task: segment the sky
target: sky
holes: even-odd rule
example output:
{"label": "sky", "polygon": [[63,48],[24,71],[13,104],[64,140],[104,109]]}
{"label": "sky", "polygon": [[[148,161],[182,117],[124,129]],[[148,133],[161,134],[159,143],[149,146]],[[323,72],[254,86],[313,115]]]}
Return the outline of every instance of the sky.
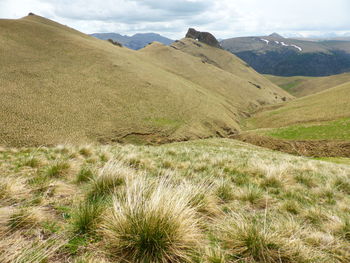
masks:
{"label": "sky", "polygon": [[174,39],[183,38],[189,26],[201,31],[209,31],[217,37],[222,39],[231,37],[257,35],[266,35],[275,32],[287,37],[297,36],[302,37],[325,36],[329,35],[350,36],[350,0],[0,0],[0,18],[19,18],[25,16],[30,12],[43,16],[69,26],[85,33],[108,32],[113,32],[130,35],[141,32],[155,32]]}

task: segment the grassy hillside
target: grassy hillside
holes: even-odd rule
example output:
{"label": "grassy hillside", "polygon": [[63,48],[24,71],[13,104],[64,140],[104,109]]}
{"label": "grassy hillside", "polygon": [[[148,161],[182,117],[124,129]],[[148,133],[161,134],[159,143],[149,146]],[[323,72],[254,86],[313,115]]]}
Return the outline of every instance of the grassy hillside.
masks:
{"label": "grassy hillside", "polygon": [[[68,142],[154,141],[179,140],[217,135],[226,136],[239,129],[238,120],[242,114],[262,104],[280,102],[288,94],[250,69],[246,74],[251,75],[251,79],[263,79],[265,84],[259,88],[242,80],[241,76],[228,73],[209,64],[201,63],[202,77],[198,70],[185,69],[176,65],[172,68],[171,57],[182,57],[178,50],[172,49],[165,61],[153,58],[146,52],[139,52],[114,46],[107,42],[90,37],[74,30],[38,16],[30,16],[17,20],[0,20],[0,49],[2,56],[0,63],[0,101],[2,108],[0,115],[0,145],[44,145]],[[199,67],[198,59],[191,60],[187,55],[185,60],[181,65]],[[231,68],[238,67],[237,71],[245,71],[245,65],[236,62]],[[212,54],[222,50],[206,47]],[[246,102],[240,98],[249,95],[250,101]],[[207,78],[208,84],[204,86],[201,78]],[[236,90],[223,96],[229,89]],[[192,74],[184,76],[186,70]],[[232,61],[237,59],[232,55]]]}
{"label": "grassy hillside", "polygon": [[314,139],[345,140],[350,141],[350,128],[349,124],[350,116],[350,103],[349,99],[350,83],[346,83],[313,95],[308,96],[283,104],[273,107],[268,107],[247,120],[247,126],[250,129],[264,128],[257,132],[284,139],[306,139],[304,140]]}
{"label": "grassy hillside", "polygon": [[29,148],[1,148],[0,153],[0,170],[2,177],[0,184],[0,261],[4,263],[23,262],[29,263],[40,262],[188,262],[228,263],[232,262],[271,263],[287,262],[300,263],[325,262],[344,263],[350,261],[350,218],[349,201],[350,187],[349,166],[296,157],[256,147],[233,140],[223,139],[211,139],[158,146],[133,146],[129,145],[101,146],[96,145]]}
{"label": "grassy hillside", "polygon": [[[216,48],[211,47],[202,43],[196,43],[196,41],[191,39],[184,39],[177,42],[171,47],[165,46],[159,43],[154,43],[141,50],[141,53],[150,61],[160,67],[194,83],[198,84],[202,89],[215,95],[231,109],[237,109],[244,111],[255,109],[265,104],[273,104],[277,102],[281,102],[283,97],[290,99],[291,96],[272,84],[266,79],[251,69],[246,68],[244,63],[229,53]],[[184,43],[184,49],[177,48],[178,43]],[[203,54],[202,56],[197,56],[196,52]]]}
{"label": "grassy hillside", "polygon": [[317,93],[322,91],[342,84],[350,81],[350,73],[341,74],[324,77],[306,77],[302,76],[288,77],[284,77],[269,75],[264,76],[280,87],[287,91],[291,94],[297,97],[301,97]]}

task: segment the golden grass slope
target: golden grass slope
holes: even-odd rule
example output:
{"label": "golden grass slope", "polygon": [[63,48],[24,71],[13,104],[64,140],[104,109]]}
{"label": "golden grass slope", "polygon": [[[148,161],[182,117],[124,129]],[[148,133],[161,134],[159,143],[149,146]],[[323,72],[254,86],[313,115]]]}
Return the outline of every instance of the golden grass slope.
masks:
{"label": "golden grass slope", "polygon": [[335,120],[342,118],[350,117],[350,99],[349,95],[350,89],[350,82],[338,86],[316,94],[297,99],[288,103],[267,107],[263,111],[259,112],[254,116],[248,120],[248,127],[253,128],[263,128],[282,127],[295,124],[304,123],[319,122]]}
{"label": "golden grass slope", "polygon": [[[286,101],[294,97],[283,91],[275,85],[272,85],[272,83],[262,75],[258,73],[246,63],[242,60],[236,56],[229,52],[221,49],[214,49],[207,45],[197,41],[189,38],[185,38],[174,42],[171,46],[176,49],[180,50],[191,55],[199,58],[204,63],[208,63],[215,66],[220,69],[226,71],[243,80],[248,81],[248,83],[254,86],[254,84],[260,86],[263,91],[258,95],[262,95],[265,100],[272,102],[279,101],[285,97]],[[256,94],[251,96],[254,98],[257,96]],[[250,99],[248,96],[244,99]],[[244,90],[240,91],[244,93]],[[261,103],[264,103],[262,99]]]}
{"label": "golden grass slope", "polygon": [[[261,89],[249,84],[239,75],[235,76],[182,54],[172,48],[167,58],[178,55],[179,65],[173,65],[171,61],[152,58],[145,52],[139,52],[114,46],[107,42],[96,39],[54,22],[38,16],[29,16],[18,20],[0,20],[0,47],[1,51],[0,100],[0,144],[9,145],[31,145],[54,144],[64,142],[77,142],[96,141],[105,142],[129,140],[151,141],[176,140],[212,136],[218,134],[225,136],[239,129],[238,120],[243,111],[247,111],[259,105],[281,101],[286,93],[252,71],[252,79],[261,78],[267,83]],[[209,47],[205,48],[213,54],[223,51]],[[243,64],[237,63],[234,67],[240,68]],[[202,72],[196,69],[200,63]],[[271,94],[270,87],[277,93]],[[153,57],[159,51],[155,50]],[[204,86],[204,77],[207,81]],[[187,70],[189,75],[184,75]]]}
{"label": "golden grass slope", "polygon": [[[160,67],[194,83],[199,85],[202,89],[216,96],[219,100],[224,101],[227,108],[234,110],[239,109],[237,113],[255,109],[265,104],[277,103],[283,101],[282,99],[287,99],[292,98],[288,94],[268,81],[263,77],[254,71],[246,67],[239,59],[228,52],[200,43],[192,39],[185,39],[176,42],[171,47],[156,43],[151,44],[140,51],[151,61]],[[185,49],[177,48],[178,43],[183,43]],[[202,52],[202,57],[198,56],[193,52]],[[204,58],[204,54],[209,57]]]}
{"label": "golden grass slope", "polygon": [[301,97],[317,93],[330,88],[335,87],[342,84],[350,81],[350,72],[341,74],[323,77],[308,77],[302,76],[284,77],[269,75],[264,76],[280,87],[284,89],[293,95],[297,97]]}

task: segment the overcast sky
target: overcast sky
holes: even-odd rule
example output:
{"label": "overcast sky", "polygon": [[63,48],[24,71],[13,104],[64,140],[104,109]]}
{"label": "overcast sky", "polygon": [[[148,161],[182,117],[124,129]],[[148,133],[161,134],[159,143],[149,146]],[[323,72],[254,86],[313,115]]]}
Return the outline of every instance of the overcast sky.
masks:
{"label": "overcast sky", "polygon": [[302,35],[306,36],[327,34],[350,35],[350,0],[0,0],[0,18],[19,18],[25,16],[29,11],[67,25],[85,33],[104,32],[114,32],[131,35],[137,32],[156,32],[174,39],[182,38],[189,27],[194,27],[200,30],[213,32],[218,38],[225,38],[237,36],[258,35],[263,35],[277,32],[285,36]]}

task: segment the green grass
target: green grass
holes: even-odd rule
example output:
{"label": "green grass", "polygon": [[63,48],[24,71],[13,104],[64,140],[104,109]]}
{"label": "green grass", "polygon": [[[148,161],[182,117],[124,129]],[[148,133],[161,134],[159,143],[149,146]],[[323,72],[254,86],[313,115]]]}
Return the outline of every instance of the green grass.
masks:
{"label": "green grass", "polygon": [[295,88],[300,82],[300,80],[294,80],[294,81],[284,84],[280,85],[281,88],[289,92]]}
{"label": "green grass", "polygon": [[262,133],[266,135],[271,136],[276,138],[292,140],[350,140],[350,118],[346,118],[335,121],[321,123],[312,125],[313,124],[299,125],[294,125],[286,127],[264,131]]}
{"label": "green grass", "polygon": [[246,129],[250,130],[254,130],[262,128],[266,129],[266,132],[273,136],[288,139],[332,139],[349,140],[349,134],[350,102],[348,94],[350,87],[350,82],[319,93],[301,98],[276,106],[267,107],[263,110],[258,112],[250,118],[246,119]]}
{"label": "green grass", "polygon": [[291,94],[297,97],[302,97],[320,92],[334,87],[350,81],[350,74],[348,73],[341,74],[323,77],[309,77],[301,76],[285,77],[269,75],[265,75],[268,79]]}
{"label": "green grass", "polygon": [[319,158],[315,158],[315,159],[320,160],[331,162],[339,164],[345,164],[350,165],[350,158],[333,157],[323,157]]}

